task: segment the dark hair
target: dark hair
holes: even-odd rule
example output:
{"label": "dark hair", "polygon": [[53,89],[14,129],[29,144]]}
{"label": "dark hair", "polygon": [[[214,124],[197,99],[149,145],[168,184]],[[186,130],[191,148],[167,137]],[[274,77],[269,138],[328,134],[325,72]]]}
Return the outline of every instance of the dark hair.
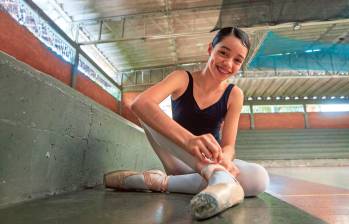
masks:
{"label": "dark hair", "polygon": [[232,35],[239,39],[241,41],[242,45],[246,47],[249,51],[251,43],[250,42],[248,34],[239,28],[235,27],[224,27],[226,28],[219,29],[219,30],[213,39],[212,43],[212,47],[214,47],[220,42],[227,36]]}

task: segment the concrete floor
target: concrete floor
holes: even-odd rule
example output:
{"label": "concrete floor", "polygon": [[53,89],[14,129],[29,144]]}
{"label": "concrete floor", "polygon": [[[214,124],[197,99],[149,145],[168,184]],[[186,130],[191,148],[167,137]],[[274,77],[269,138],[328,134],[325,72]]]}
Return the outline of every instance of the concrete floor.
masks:
{"label": "concrete floor", "polygon": [[307,212],[312,215],[332,224],[345,224],[349,223],[349,166],[344,166],[340,167],[299,167],[277,168],[268,168],[271,178],[271,184],[267,192],[274,196]]}
{"label": "concrete floor", "polygon": [[342,188],[349,190],[349,166],[330,166],[325,167],[282,167],[268,168],[268,173],[273,174],[290,177],[315,183],[328,185],[330,186]]}
{"label": "concrete floor", "polygon": [[125,224],[142,223],[179,223],[183,224],[188,223],[230,223],[249,224],[253,223],[264,224],[274,223],[291,224],[318,224],[324,222],[288,204],[265,193],[256,198],[248,198],[241,204],[229,209],[221,214],[205,221],[196,221],[191,218],[188,205],[192,196],[183,194],[148,193],[136,192],[121,192],[111,191],[102,188],[83,191],[24,203],[1,209],[0,212],[0,219],[2,224],[33,223],[37,224],[42,223],[56,223],[73,224],[82,223],[87,224],[92,223],[96,224],[111,223]]}

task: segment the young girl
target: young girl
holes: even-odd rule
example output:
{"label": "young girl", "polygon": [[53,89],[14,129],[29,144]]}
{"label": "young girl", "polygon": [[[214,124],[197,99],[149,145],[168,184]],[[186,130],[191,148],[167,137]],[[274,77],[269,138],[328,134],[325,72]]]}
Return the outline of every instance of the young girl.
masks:
{"label": "young girl", "polygon": [[[236,75],[244,61],[250,47],[249,38],[245,32],[235,27],[228,27],[219,30],[208,48],[209,59],[204,69],[192,73],[180,70],[174,71],[163,80],[145,91],[136,98],[131,107],[140,120],[150,143],[164,166],[166,174],[158,170],[151,170],[141,173],[130,171],[115,171],[105,175],[104,182],[106,187],[125,190],[147,190],[165,192],[175,192],[196,194],[191,201],[191,210],[194,217],[201,219],[210,217],[242,201],[245,196],[255,196],[265,190],[269,182],[269,177],[265,169],[260,165],[235,159],[235,144],[240,113],[243,105],[243,93],[240,88],[226,82],[229,77]],[[167,96],[171,96],[173,119],[169,117],[160,109],[159,105]]]}

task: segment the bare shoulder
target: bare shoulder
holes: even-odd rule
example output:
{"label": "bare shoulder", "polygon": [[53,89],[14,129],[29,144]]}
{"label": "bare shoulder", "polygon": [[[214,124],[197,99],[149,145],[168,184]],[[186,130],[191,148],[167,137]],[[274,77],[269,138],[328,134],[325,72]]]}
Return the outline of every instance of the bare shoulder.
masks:
{"label": "bare shoulder", "polygon": [[179,81],[179,82],[188,80],[188,76],[186,71],[182,70],[176,70],[172,72],[164,79],[170,79],[172,81]]}
{"label": "bare shoulder", "polygon": [[231,92],[230,95],[230,96],[237,97],[242,97],[244,96],[243,92],[240,87],[239,87],[236,85],[234,85],[234,87]]}
{"label": "bare shoulder", "polygon": [[155,85],[154,84],[154,88],[157,91],[165,92],[171,95],[176,94],[181,91],[184,87],[185,83],[188,83],[188,77],[185,70],[175,70],[168,75],[161,81]]}
{"label": "bare shoulder", "polygon": [[187,88],[189,82],[189,78],[187,72],[184,70],[175,70],[166,77],[171,84],[175,86],[174,90],[172,93],[172,98],[175,99],[176,99],[184,93]]}
{"label": "bare shoulder", "polygon": [[230,93],[228,103],[228,109],[230,105],[236,105],[234,106],[242,105],[243,103],[244,98],[244,94],[240,87],[239,87],[236,85],[235,84],[231,92]]}
{"label": "bare shoulder", "polygon": [[186,77],[185,71],[177,70],[171,73],[165,78],[161,81],[147,89],[137,96],[137,101],[143,102],[147,102],[151,101],[156,103],[158,104],[162,102],[167,97],[171,95],[175,95],[179,92],[184,88],[185,88],[183,83],[187,82],[188,77]]}

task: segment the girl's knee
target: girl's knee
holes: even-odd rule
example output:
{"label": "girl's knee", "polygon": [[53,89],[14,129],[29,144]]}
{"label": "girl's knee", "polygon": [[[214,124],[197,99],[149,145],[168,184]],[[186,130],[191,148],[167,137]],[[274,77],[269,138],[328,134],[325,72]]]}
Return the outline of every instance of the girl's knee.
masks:
{"label": "girl's knee", "polygon": [[252,164],[254,163],[250,164],[249,163],[249,168],[246,170],[242,170],[240,175],[242,175],[240,179],[241,179],[240,183],[244,189],[245,193],[245,196],[249,197],[250,196],[256,196],[259,194],[264,192],[267,188],[269,184],[269,177],[268,173],[265,168],[258,164]]}
{"label": "girl's knee", "polygon": [[251,196],[255,196],[259,194],[264,192],[267,188],[269,184],[269,177],[268,173],[265,168],[260,165],[256,164],[255,176],[256,182],[252,193],[254,194]]}

